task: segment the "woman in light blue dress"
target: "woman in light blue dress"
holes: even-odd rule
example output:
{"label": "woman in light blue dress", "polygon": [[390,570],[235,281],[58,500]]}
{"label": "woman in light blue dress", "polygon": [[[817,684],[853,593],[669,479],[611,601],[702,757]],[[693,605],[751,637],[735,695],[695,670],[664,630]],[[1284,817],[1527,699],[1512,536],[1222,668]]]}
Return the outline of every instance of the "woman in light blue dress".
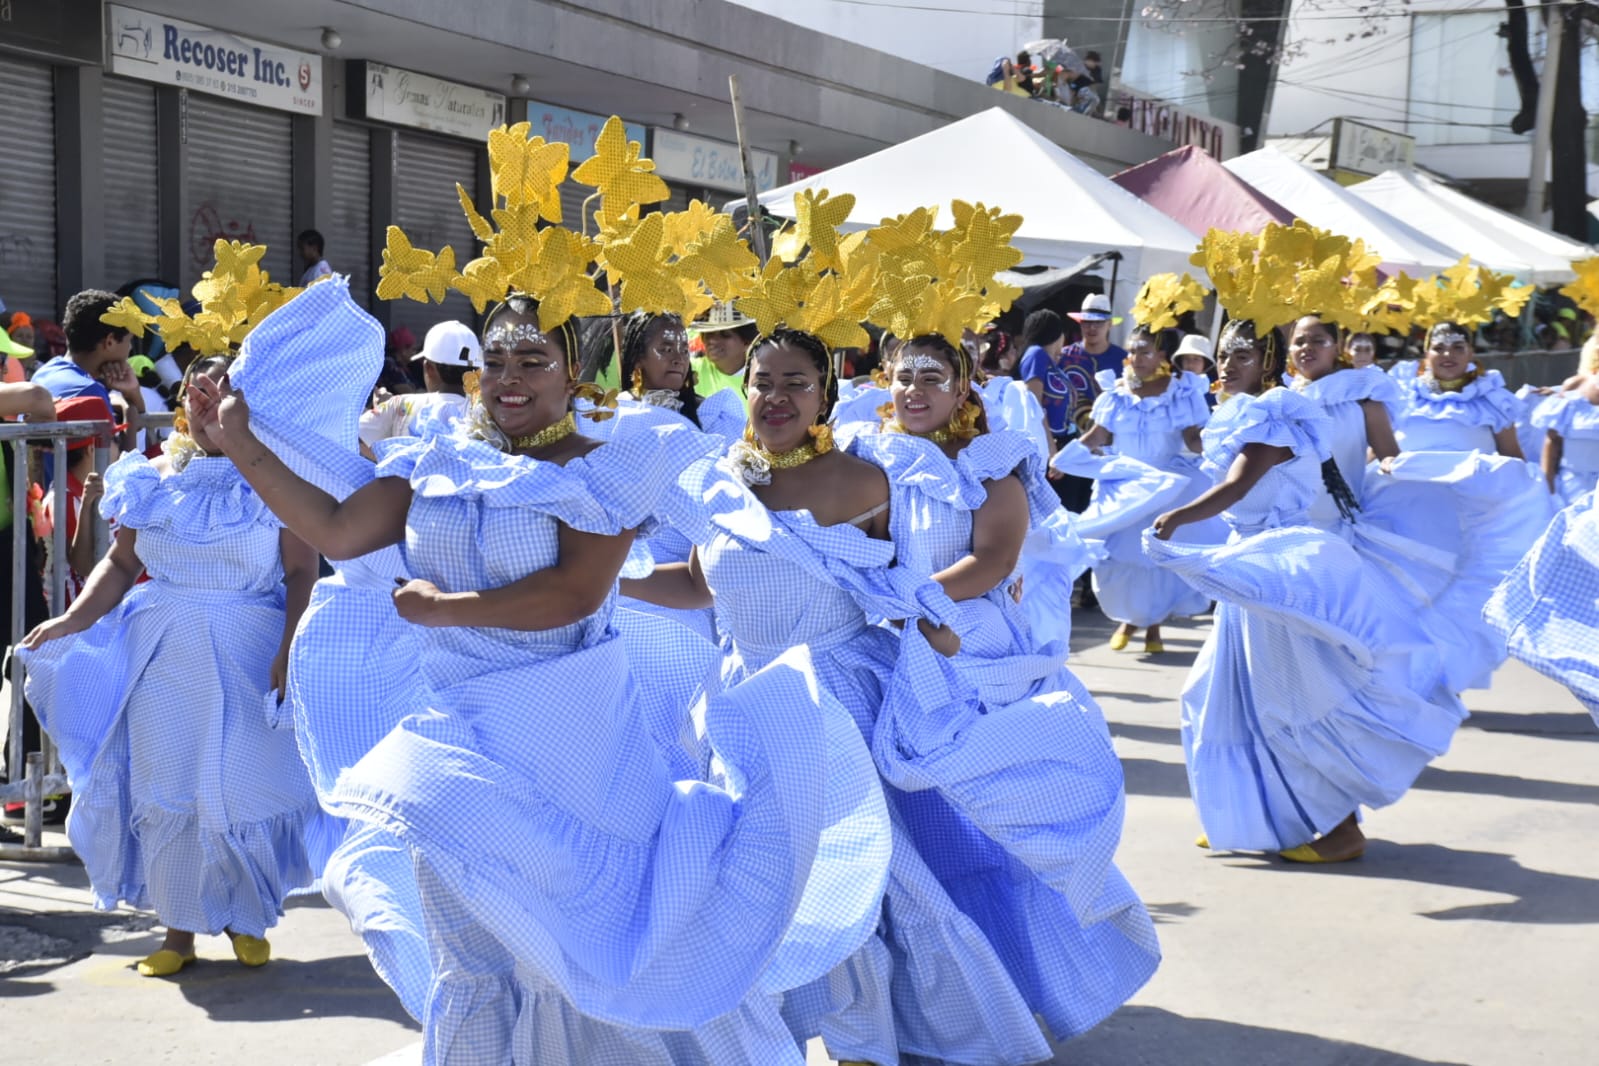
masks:
{"label": "woman in light blue dress", "polygon": [[[1565,685],[1582,702],[1599,725],[1599,510],[1595,510],[1599,494],[1590,489],[1559,512],[1541,537],[1498,587],[1485,610],[1486,621],[1505,637],[1510,655]],[[1569,402],[1586,404],[1599,410],[1599,378],[1590,376],[1570,383]]]}
{"label": "woman in light blue dress", "polygon": [[879,434],[856,438],[851,450],[885,469],[893,486],[890,530],[901,565],[931,574],[955,603],[962,648],[950,662],[971,691],[947,705],[894,705],[877,720],[874,746],[880,766],[915,838],[959,906],[982,926],[1029,1005],[1061,1040],[1085,1032],[1120,1006],[1153,974],[1160,957],[1154,928],[1140,900],[1112,861],[1120,839],[1124,802],[1121,770],[1100,708],[1065,664],[1065,642],[1040,640],[1019,602],[1056,584],[1056,602],[1068,599],[1076,571],[1068,568],[1053,575],[1020,566],[1033,541],[1063,509],[1044,476],[1045,466],[1022,434],[987,428],[962,352],[937,335],[907,341],[888,368],[893,409]]}
{"label": "woman in light blue dress", "polygon": [[[155,910],[168,929],[162,947],[137,965],[143,976],[173,975],[195,960],[195,934],[229,934],[237,961],[259,967],[271,958],[265,934],[281,917],[284,898],[314,882],[338,833],[320,811],[291,733],[273,730],[293,632],[316,576],[315,553],[276,519],[191,411],[159,460],[128,453],[107,471],[101,513],[117,527],[113,545],[67,613],[35,629],[23,643],[27,695],[60,751],[75,793],[67,832],[90,877],[98,908],[111,910],[121,903]],[[187,379],[211,382],[224,374],[229,359],[209,356],[192,363]]]}
{"label": "woman in light blue dress", "polygon": [[[1221,381],[1230,398],[1218,407],[1203,434],[1205,464],[1218,484],[1198,500],[1159,517],[1144,541],[1150,556],[1220,601],[1213,626],[1182,693],[1182,734],[1191,790],[1205,833],[1200,843],[1217,849],[1279,852],[1290,861],[1317,863],[1357,859],[1366,846],[1356,811],[1397,801],[1431,759],[1443,753],[1466,712],[1443,683],[1442,662],[1385,580],[1339,536],[1310,524],[1309,509],[1323,492],[1331,492],[1351,513],[1356,503],[1331,460],[1330,422],[1319,406],[1279,384],[1282,364],[1280,344],[1257,338],[1251,322],[1235,320],[1222,335]],[[1220,514],[1235,531],[1226,546],[1203,547],[1174,544],[1171,536],[1181,526]]]}
{"label": "woman in light blue dress", "polygon": [[1568,506],[1599,485],[1599,406],[1592,401],[1592,375],[1599,370],[1599,334],[1584,343],[1577,376],[1558,390],[1547,390],[1533,408],[1530,421],[1545,437],[1539,452],[1541,470],[1550,489],[1562,506]]}
{"label": "woman in light blue dress", "polygon": [[[489,316],[480,398],[457,434],[383,442],[374,479],[341,502],[299,477],[253,435],[242,395],[202,386],[198,410],[281,516],[332,558],[357,558],[398,542],[412,578],[394,591],[395,608],[417,630],[422,687],[412,713],[337,779],[329,799],[333,809],[401,841],[415,874],[417,911],[432,955],[425,998],[426,1063],[799,1063],[799,1051],[777,1013],[777,996],[797,964],[828,969],[857,946],[876,905],[870,857],[853,856],[845,893],[828,895],[824,788],[856,795],[856,832],[869,835],[882,806],[865,752],[842,710],[819,694],[804,654],[779,655],[740,685],[710,696],[696,713],[730,788],[674,782],[670,770],[687,759],[679,729],[687,709],[658,707],[653,689],[631,671],[629,647],[612,626],[616,579],[638,527],[651,523],[671,485],[660,475],[715,447],[686,428],[635,418],[602,443],[574,432],[575,336],[569,321],[547,332],[530,297],[512,296]],[[317,349],[330,381],[344,381],[345,347],[332,339]]]}
{"label": "woman in light blue dress", "polygon": [[1447,592],[1437,590],[1436,607],[1459,631],[1451,657],[1451,675],[1457,691],[1487,686],[1508,651],[1498,633],[1478,621],[1487,598],[1544,531],[1554,513],[1553,498],[1537,467],[1523,460],[1516,422],[1522,406],[1495,370],[1478,371],[1469,331],[1458,323],[1442,322],[1429,329],[1427,355],[1420,375],[1401,380],[1401,408],[1393,424],[1401,455],[1381,462],[1385,477],[1368,478],[1361,502],[1367,522],[1451,558],[1443,564],[1453,577]]}
{"label": "woman in light blue dress", "polygon": [[[1096,397],[1091,414],[1092,426],[1082,439],[1083,446],[1095,452],[1110,451],[1183,478],[1187,485],[1179,503],[1196,498],[1210,485],[1193,456],[1199,452],[1200,430],[1209,419],[1208,380],[1173,368],[1158,333],[1140,326],[1128,337],[1128,356],[1122,374]],[[1142,551],[1142,523],[1131,523],[1109,535],[1105,543],[1107,558],[1094,564],[1094,590],[1105,616],[1119,623],[1110,640],[1112,650],[1124,650],[1137,630],[1145,629],[1145,654],[1159,654],[1165,651],[1160,629],[1167,618],[1199,615],[1209,610],[1209,598],[1173,574],[1151,563]],[[1108,480],[1105,489],[1094,490],[1103,507],[1114,483]],[[1210,539],[1219,540],[1226,534],[1213,526],[1205,531]]]}

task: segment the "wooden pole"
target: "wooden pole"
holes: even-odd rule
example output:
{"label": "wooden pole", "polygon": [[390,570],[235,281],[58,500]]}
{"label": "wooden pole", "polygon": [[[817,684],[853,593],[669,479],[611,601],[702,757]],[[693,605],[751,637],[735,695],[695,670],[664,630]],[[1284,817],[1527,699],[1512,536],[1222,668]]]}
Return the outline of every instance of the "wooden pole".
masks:
{"label": "wooden pole", "polygon": [[1545,12],[1546,40],[1544,67],[1540,80],[1527,196],[1522,216],[1539,227],[1546,225],[1545,192],[1550,161],[1550,151],[1564,23],[1563,13],[1558,6]]}
{"label": "wooden pole", "polygon": [[730,99],[744,180],[746,196],[746,208],[750,231],[750,244],[764,267],[768,257],[766,235],[760,223],[761,210],[758,200],[737,75],[729,75]]}

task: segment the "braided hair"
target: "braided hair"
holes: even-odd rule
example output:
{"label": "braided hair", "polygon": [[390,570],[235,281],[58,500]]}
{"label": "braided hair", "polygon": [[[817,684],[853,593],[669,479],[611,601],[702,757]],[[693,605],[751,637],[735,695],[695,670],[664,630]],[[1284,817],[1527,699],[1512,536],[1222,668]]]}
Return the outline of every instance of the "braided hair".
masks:
{"label": "braided hair", "polygon": [[[963,347],[956,346],[940,334],[921,334],[903,343],[894,354],[894,362],[898,361],[912,348],[929,351],[949,364],[956,378],[968,386],[968,396],[961,407],[975,409],[964,412],[965,417],[978,434],[989,433],[989,427],[985,408],[972,373],[968,355]],[[963,411],[958,408],[952,415],[952,422],[963,417]],[[893,416],[892,402],[886,406],[887,417]]]}
{"label": "braided hair", "polygon": [[[653,315],[642,311],[634,311],[625,320],[622,333],[620,374],[619,381],[623,387],[634,388],[642,399],[643,386],[641,365],[648,354],[648,343],[652,330],[659,324],[664,324],[665,328],[683,329],[682,319],[674,314]],[[701,424],[698,415],[699,397],[695,387],[694,375],[690,369],[677,395],[681,403],[680,413],[697,427]]]}
{"label": "braided hair", "polygon": [[818,422],[823,425],[829,421],[838,398],[838,381],[833,371],[832,354],[825,344],[811,333],[779,327],[769,334],[757,336],[750,346],[744,373],[744,382],[747,392],[754,361],[765,347],[789,347],[808,355],[822,377],[824,386]]}

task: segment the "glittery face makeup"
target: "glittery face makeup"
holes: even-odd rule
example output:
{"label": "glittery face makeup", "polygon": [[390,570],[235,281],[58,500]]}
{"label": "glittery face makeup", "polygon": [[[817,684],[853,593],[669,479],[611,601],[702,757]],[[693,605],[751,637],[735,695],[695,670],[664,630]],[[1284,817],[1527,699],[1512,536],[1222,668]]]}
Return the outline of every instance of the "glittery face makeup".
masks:
{"label": "glittery face makeup", "polygon": [[1224,345],[1219,365],[1219,379],[1224,389],[1231,394],[1255,393],[1259,391],[1263,378],[1263,360],[1252,343],[1240,346]]}
{"label": "glittery face makeup", "polygon": [[1457,332],[1434,332],[1431,347],[1446,349],[1458,345],[1463,345],[1467,343],[1468,339],[1465,334]]}
{"label": "glittery face makeup", "polygon": [[1247,350],[1254,350],[1256,342],[1238,331],[1229,337],[1223,338],[1221,346],[1224,353],[1239,352]]}
{"label": "glittery face makeup", "polygon": [[513,323],[498,322],[484,335],[485,347],[496,346],[509,350],[523,343],[545,346],[551,343],[549,336],[541,331],[535,324],[526,322]]}
{"label": "glittery face makeup", "polygon": [[907,345],[897,353],[892,363],[890,394],[894,409],[894,417],[902,427],[913,433],[926,434],[947,426],[959,406],[966,398],[967,390],[959,387],[955,371],[947,357],[941,357],[914,345]]}
{"label": "glittery face makeup", "polygon": [[1447,380],[1460,378],[1468,372],[1472,355],[1469,336],[1458,329],[1446,326],[1434,329],[1429,335],[1428,368],[1435,378]]}
{"label": "glittery face makeup", "polygon": [[650,390],[660,389],[674,391],[682,389],[689,375],[689,350],[686,330],[673,319],[658,323],[653,327],[644,357],[639,366],[645,389]]}

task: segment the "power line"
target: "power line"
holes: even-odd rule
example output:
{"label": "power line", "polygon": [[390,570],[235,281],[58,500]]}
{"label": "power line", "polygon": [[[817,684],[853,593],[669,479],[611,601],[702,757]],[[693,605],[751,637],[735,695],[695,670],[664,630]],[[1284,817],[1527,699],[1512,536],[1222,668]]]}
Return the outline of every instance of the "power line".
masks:
{"label": "power line", "polygon": [[[1132,18],[1113,16],[1069,16],[1072,22],[1128,23],[1134,21],[1150,24],[1179,21],[1184,24],[1284,23],[1295,17],[1323,21],[1365,21],[1394,18],[1408,19],[1414,14],[1440,15],[1501,12],[1502,8],[1486,6],[1429,9],[1423,12],[1404,10],[1338,14],[1328,13],[1270,16],[1184,16],[1179,20]],[[883,0],[834,0],[842,4],[891,10],[962,14],[972,16],[1013,18],[1020,12],[973,11],[969,8],[943,6],[923,3],[909,4],[888,3]],[[1550,8],[1573,8],[1586,6],[1588,0],[1547,0],[1542,6]]]}

